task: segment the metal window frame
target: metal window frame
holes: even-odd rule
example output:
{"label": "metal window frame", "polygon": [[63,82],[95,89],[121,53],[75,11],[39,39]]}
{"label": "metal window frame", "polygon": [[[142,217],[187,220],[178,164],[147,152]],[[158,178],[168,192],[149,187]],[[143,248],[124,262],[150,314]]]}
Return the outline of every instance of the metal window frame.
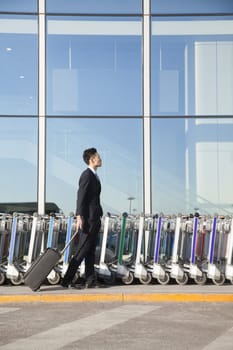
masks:
{"label": "metal window frame", "polygon": [[144,0],[143,3],[143,155],[144,153],[143,162],[143,171],[144,189],[143,199],[144,201],[143,206],[145,214],[151,214],[152,209],[151,188],[151,97],[150,90],[151,92],[150,63],[151,26],[150,13],[150,0]]}
{"label": "metal window frame", "polygon": [[45,211],[45,204],[46,182],[46,97],[45,99],[46,91],[46,41],[45,12],[45,0],[38,0],[38,9],[39,13],[38,18],[38,44],[39,64],[38,79],[39,89],[38,87],[39,95],[39,99],[38,122],[38,186],[37,190],[38,196],[38,214],[43,215]]}
{"label": "metal window frame", "polygon": [[[46,193],[46,13],[45,0],[38,0],[38,6],[39,18],[38,22],[39,48],[39,100],[38,123],[38,214],[43,215],[45,211]],[[145,213],[151,213],[152,204],[151,203],[151,121],[150,98],[150,35],[151,31],[150,8],[150,0],[144,0],[143,3],[143,208]]]}

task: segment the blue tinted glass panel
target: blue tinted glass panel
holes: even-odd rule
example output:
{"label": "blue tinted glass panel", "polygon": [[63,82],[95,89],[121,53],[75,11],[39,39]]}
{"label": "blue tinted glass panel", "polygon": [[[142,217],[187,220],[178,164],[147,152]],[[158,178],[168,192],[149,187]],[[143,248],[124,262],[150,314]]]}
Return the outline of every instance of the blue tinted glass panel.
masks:
{"label": "blue tinted glass panel", "polygon": [[47,0],[46,3],[48,12],[59,13],[76,13],[99,14],[110,13],[108,14],[117,13],[127,13],[138,14],[142,13],[142,0],[84,0],[86,1],[80,0]]}
{"label": "blue tinted glass panel", "polygon": [[142,61],[141,57],[142,39],[141,33],[142,31],[141,20],[124,18],[115,19],[109,18],[85,18],[80,19],[74,18],[49,18],[47,29],[47,114],[52,115],[114,115],[127,116],[142,115]]}
{"label": "blue tinted glass panel", "polygon": [[151,69],[152,91],[151,96],[152,114],[164,116],[187,115],[233,115],[233,105],[232,101],[233,89],[232,81],[233,71],[233,22],[232,17],[220,18],[213,17],[207,18],[199,17],[186,17],[185,19],[180,17],[159,19],[153,18],[152,25],[151,56]]}
{"label": "blue tinted glass panel", "polygon": [[181,213],[188,214],[197,211],[203,214],[232,214],[232,201],[233,195],[232,180],[233,164],[232,160],[233,152],[233,118],[225,119],[209,119],[200,118],[196,119],[152,119],[152,192],[153,212],[162,212],[168,214],[176,214]]}
{"label": "blue tinted glass panel", "polygon": [[37,202],[37,160],[38,156],[37,141],[38,130],[37,126],[38,122],[37,118],[12,118],[0,118],[0,151],[1,173],[0,189],[1,197],[1,202]]}
{"label": "blue tinted glass panel", "polygon": [[46,196],[46,200],[54,202],[66,213],[76,210],[76,195],[79,176],[86,166],[82,158],[83,150],[92,147],[96,147],[102,158],[102,167],[98,169],[98,174],[101,180],[102,185],[101,200],[104,212],[121,213],[125,211],[129,212],[129,197],[135,197],[131,202],[131,213],[140,213],[142,209],[143,172],[142,147],[142,119],[127,119],[123,118],[119,119],[56,119],[52,118],[47,120],[47,144],[46,148],[47,152],[46,157],[47,161]]}
{"label": "blue tinted glass panel", "polygon": [[35,17],[7,16],[0,16],[0,73],[1,77],[0,86],[0,115],[38,115],[38,51],[37,20]]}
{"label": "blue tinted glass panel", "polygon": [[37,0],[1,0],[0,3],[0,11],[15,12],[36,12],[37,10]]}
{"label": "blue tinted glass panel", "polygon": [[157,14],[162,13],[166,14],[197,13],[233,13],[233,4],[232,0],[151,0],[151,10],[153,14]]}

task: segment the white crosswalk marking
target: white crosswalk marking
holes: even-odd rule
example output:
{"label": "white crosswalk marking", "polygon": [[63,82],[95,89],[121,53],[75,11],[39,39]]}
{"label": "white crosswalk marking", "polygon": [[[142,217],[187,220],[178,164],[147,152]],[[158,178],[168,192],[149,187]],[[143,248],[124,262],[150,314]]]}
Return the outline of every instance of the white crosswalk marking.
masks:
{"label": "white crosswalk marking", "polygon": [[212,342],[203,348],[202,350],[220,350],[218,349],[225,350],[232,350],[233,346],[233,327],[230,329],[222,335],[217,338]]}
{"label": "white crosswalk marking", "polygon": [[19,308],[7,307],[0,307],[0,314],[3,314],[16,311],[20,309]]}
{"label": "white crosswalk marking", "polygon": [[41,350],[42,347],[52,350],[62,349],[61,348],[86,337],[97,333],[127,321],[141,316],[145,314],[160,308],[160,306],[140,305],[124,305],[94,315],[73,321],[34,335],[24,339],[18,339],[17,341],[1,346],[0,349],[7,350]]}

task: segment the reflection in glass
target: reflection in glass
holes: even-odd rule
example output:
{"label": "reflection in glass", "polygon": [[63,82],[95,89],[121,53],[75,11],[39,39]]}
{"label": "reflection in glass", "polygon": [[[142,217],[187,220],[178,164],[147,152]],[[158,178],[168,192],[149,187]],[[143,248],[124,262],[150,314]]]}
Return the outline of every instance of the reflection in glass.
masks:
{"label": "reflection in glass", "polygon": [[233,20],[229,18],[224,20],[198,18],[180,19],[176,18],[171,20],[167,19],[161,20],[154,18],[152,24],[151,74],[152,84],[152,115],[159,115],[229,115],[233,115],[233,102],[232,98],[233,92],[232,76],[233,72]]}
{"label": "reflection in glass", "polygon": [[0,189],[1,197],[1,202],[37,202],[37,167],[38,149],[37,140],[38,133],[37,124],[38,122],[36,118],[14,118],[0,118],[0,151],[1,173]]}
{"label": "reflection in glass", "polygon": [[84,0],[86,1],[80,0],[46,0],[47,12],[64,13],[71,13],[78,12],[76,13],[95,14],[101,14],[108,13],[110,14],[115,13],[119,14],[124,13],[133,13],[131,14],[137,13],[137,14],[142,12],[142,0]]}
{"label": "reflection in glass", "polygon": [[176,13],[174,14],[189,13],[233,13],[233,2],[230,0],[185,0],[187,1],[181,0],[151,0],[151,11],[153,14],[157,14],[161,13],[166,14],[170,13],[171,14]]}
{"label": "reflection in glass", "polygon": [[37,26],[37,20],[33,17],[29,16],[26,18],[19,16],[0,16],[0,73],[1,77],[0,88],[0,115],[34,115],[38,114],[38,49]]}
{"label": "reflection in glass", "polygon": [[96,19],[90,18],[81,19],[73,18],[56,19],[53,17],[48,20],[47,49],[47,114],[52,115],[121,115],[125,116],[142,115],[142,74],[141,47],[142,35],[141,21],[135,19],[119,18],[115,20],[109,17]]}
{"label": "reflection in glass", "polygon": [[15,12],[36,12],[37,10],[37,4],[38,0],[1,0],[0,3],[0,11]]}
{"label": "reflection in glass", "polygon": [[129,203],[128,198],[132,196],[136,198],[132,204],[132,213],[140,213],[142,209],[142,175],[143,171],[142,160],[142,121],[139,119],[82,119],[52,119],[47,119],[47,174],[46,183],[47,187],[45,200],[55,202],[65,213],[74,212],[76,208],[76,194],[78,183],[78,179],[81,173],[86,167],[82,157],[83,150],[90,147],[96,147],[101,156],[103,164],[98,173],[102,183],[102,192],[101,196],[104,212],[119,213],[129,210]]}
{"label": "reflection in glass", "polygon": [[152,124],[152,190],[153,212],[162,212],[171,214],[186,213],[192,213],[198,208],[198,212],[209,214],[219,213],[220,214],[232,214],[233,210],[233,190],[232,186],[233,158],[233,119],[178,119],[174,120],[168,119],[153,119]]}

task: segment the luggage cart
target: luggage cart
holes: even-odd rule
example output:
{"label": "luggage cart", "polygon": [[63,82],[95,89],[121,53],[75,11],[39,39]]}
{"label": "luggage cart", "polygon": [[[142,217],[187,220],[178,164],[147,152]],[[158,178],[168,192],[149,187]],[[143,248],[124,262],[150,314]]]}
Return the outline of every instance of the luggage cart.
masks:
{"label": "luggage cart", "polygon": [[115,215],[108,213],[102,218],[102,229],[100,235],[100,240],[99,245],[96,249],[95,264],[95,270],[99,278],[104,280],[106,283],[110,284],[114,283],[116,276],[110,268],[110,265],[116,263],[116,257],[114,251],[116,248],[116,226],[119,219],[118,215]]}
{"label": "luggage cart", "polygon": [[[129,267],[130,261],[129,259],[125,259],[123,255],[124,251],[125,237],[126,237],[127,221],[128,213],[123,213],[121,217],[114,218],[114,222],[111,226],[110,222],[111,217],[109,217],[109,222],[106,217],[106,224],[102,243],[102,249],[104,249],[102,253],[101,259],[101,263],[100,265],[102,269],[99,273],[103,273],[109,280],[113,282],[116,278],[120,278],[124,284],[132,284],[134,277],[132,273],[130,273]],[[110,262],[103,264],[104,260],[103,258],[105,253],[104,250],[105,250],[106,234],[108,235],[107,246],[110,246],[114,252],[114,258],[112,258]],[[107,267],[112,275],[110,277],[108,273]],[[108,234],[107,231],[107,223],[110,224],[108,227]]]}
{"label": "luggage cart", "polygon": [[46,230],[48,218],[48,216],[39,216],[36,212],[35,214],[34,212],[32,221],[30,238],[28,251],[24,273],[29,269],[31,265],[44,250],[44,237],[46,234]]}
{"label": "luggage cart", "polygon": [[140,215],[139,218],[134,217],[131,219],[130,228],[131,231],[128,237],[127,252],[130,252],[130,257],[129,255],[130,263],[128,264],[129,268],[129,276],[123,279],[123,283],[128,284],[132,283],[135,278],[138,279],[141,284],[149,284],[152,279],[151,273],[147,269],[147,244],[148,238],[146,237],[144,224],[145,220],[144,215]]}
{"label": "luggage cart", "polygon": [[190,232],[186,230],[186,219],[185,217],[182,221],[182,216],[178,216],[176,220],[176,223],[174,239],[174,244],[171,263],[171,269],[170,276],[176,280],[176,284],[177,283],[180,285],[184,285],[188,283],[189,277],[189,269],[187,269],[184,265],[187,254],[189,247],[190,236]]}
{"label": "luggage cart", "polygon": [[134,280],[134,274],[131,270],[132,266],[135,262],[136,250],[136,246],[135,244],[138,231],[135,227],[135,217],[130,216],[126,213],[123,213],[122,218],[122,223],[120,235],[118,255],[116,274],[116,277],[119,277],[124,284],[127,285],[132,284]]}
{"label": "luggage cart", "polygon": [[199,228],[197,236],[196,251],[196,259],[200,268],[203,272],[207,274],[208,268],[208,259],[210,240],[211,230],[212,226],[212,222],[213,220],[211,216],[204,216],[199,218]]}
{"label": "luggage cart", "polygon": [[36,231],[35,235],[35,239],[33,249],[33,254],[32,259],[33,261],[37,259],[37,257],[43,253],[46,248],[46,244],[48,235],[49,223],[49,216],[47,215],[40,216],[42,215],[38,216]]}
{"label": "luggage cart", "polygon": [[154,237],[152,246],[153,248],[153,258],[151,266],[150,264],[150,269],[152,273],[152,277],[157,280],[158,283],[164,285],[168,284],[170,280],[170,275],[172,264],[171,266],[172,251],[173,249],[174,235],[176,224],[176,220],[171,217],[165,217],[161,214],[155,218],[154,223],[153,235]]}
{"label": "luggage cart", "polygon": [[12,222],[12,216],[4,213],[0,215],[0,285],[4,284],[6,280],[6,272],[8,263],[9,247],[10,237]]}
{"label": "luggage cart", "polygon": [[[67,221],[65,245],[69,242],[72,236],[72,232],[74,231],[73,219],[74,219],[73,215],[69,215],[67,218]],[[61,277],[63,278],[68,268],[70,260],[70,255],[71,245],[69,245],[64,254],[62,268],[60,274],[61,272]]]}
{"label": "luggage cart", "polygon": [[33,218],[31,232],[29,244],[28,254],[27,259],[25,270],[24,273],[31,266],[33,259],[33,254],[35,245],[36,233],[37,229],[38,217],[36,213],[34,213],[33,216]]}
{"label": "luggage cart", "polygon": [[189,271],[189,275],[193,280],[194,278],[195,283],[199,285],[203,285],[205,284],[207,280],[207,276],[206,272],[203,271],[203,262],[204,264],[203,255],[203,251],[205,235],[205,230],[201,230],[201,226],[199,222],[199,215],[195,213],[193,220],[193,231],[192,238],[191,251],[190,262]]}
{"label": "luggage cart", "polygon": [[162,226],[163,222],[163,218],[161,215],[155,220],[154,235],[155,239],[154,240],[154,255],[153,264],[151,268],[152,273],[152,277],[156,279],[161,284],[165,284],[169,283],[170,277],[169,273],[170,271],[166,269],[166,265],[165,261],[162,260],[164,259],[160,259],[161,243]]}
{"label": "luggage cart", "polygon": [[226,279],[230,281],[231,284],[233,284],[233,218],[232,218],[229,223],[229,231],[227,243],[226,256],[226,260],[225,275]]}
{"label": "luggage cart", "polygon": [[136,256],[134,268],[134,278],[135,278],[139,279],[140,283],[145,285],[150,284],[152,280],[152,276],[151,272],[147,269],[147,260],[148,234],[146,233],[145,226],[145,219],[143,215],[141,215],[139,219],[138,235],[137,239],[136,248]]}
{"label": "luggage cart", "polygon": [[10,280],[13,285],[19,285],[23,283],[23,276],[25,269],[26,260],[25,259],[25,254],[27,254],[29,242],[30,232],[31,216],[17,213],[13,214],[13,220],[12,225],[10,242],[9,251],[8,262],[6,272],[6,277]]}
{"label": "luggage cart", "polygon": [[[41,232],[41,225],[42,219],[34,212],[32,219],[30,216],[26,216],[22,213],[17,219],[17,214],[13,219],[16,223],[14,227],[11,232],[12,234],[12,240],[11,240],[8,260],[8,264],[6,268],[6,273],[8,270],[8,275],[13,285],[21,285],[24,281],[24,275],[30,267],[33,262],[38,256],[38,248],[42,248],[37,246],[38,241],[37,239],[39,234],[44,234],[44,231]],[[22,243],[22,235],[24,239]],[[13,259],[12,256],[12,251],[13,253]]]}
{"label": "luggage cart", "polygon": [[[54,215],[51,215],[49,219],[49,225],[46,250],[47,249],[54,248],[58,248],[58,236],[60,231],[60,227],[61,221],[63,218],[63,216],[59,215],[59,217]],[[47,275],[47,280],[51,285],[55,285],[59,283],[61,278],[60,274],[61,268],[59,268],[59,264],[57,264],[50,272],[48,276]]]}
{"label": "luggage cart", "polygon": [[211,279],[214,284],[219,286],[224,284],[225,280],[225,276],[224,272],[225,264],[222,264],[222,260],[220,255],[224,232],[221,230],[222,222],[219,222],[217,216],[215,216],[212,222],[212,226],[210,236],[209,249],[208,258],[208,262],[207,277]]}

